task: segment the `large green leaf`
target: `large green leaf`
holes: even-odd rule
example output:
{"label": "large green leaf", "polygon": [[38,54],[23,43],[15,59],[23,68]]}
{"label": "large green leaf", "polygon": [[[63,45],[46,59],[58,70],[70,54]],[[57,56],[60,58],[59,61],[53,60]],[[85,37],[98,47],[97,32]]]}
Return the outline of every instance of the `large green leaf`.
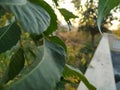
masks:
{"label": "large green leaf", "polygon": [[8,5],[21,5],[26,4],[27,0],[0,0],[0,4],[3,5],[3,4]]}
{"label": "large green leaf", "polygon": [[[64,68],[65,62],[65,52],[63,48],[57,44],[53,43],[49,41],[45,40],[44,43],[44,47],[43,49],[39,48],[38,47],[38,51],[36,55],[36,61],[33,63],[36,63],[32,66],[33,67],[28,70],[26,70],[30,72],[24,75],[17,81],[10,85],[9,84],[8,90],[55,90],[56,84],[58,82],[59,82],[62,72]],[[41,57],[43,51],[41,50],[44,50],[43,57]],[[5,87],[7,90],[6,86]]]}
{"label": "large green leaf", "polygon": [[17,43],[20,38],[20,34],[21,34],[19,26],[15,23],[14,23],[12,24],[11,24],[2,28],[0,28],[0,53],[1,53],[9,49]]}
{"label": "large green leaf", "polygon": [[25,61],[24,56],[24,52],[22,48],[20,48],[16,51],[18,52],[15,52],[13,56],[11,57],[10,62],[8,68],[2,78],[1,83],[2,84],[6,83],[10,80],[12,80],[15,76],[19,74],[22,69],[23,69]]}
{"label": "large green leaf", "polygon": [[40,7],[42,6],[35,5],[29,2],[28,2],[24,5],[18,5],[20,6],[16,5],[9,5],[4,7],[7,7],[8,10],[12,11],[15,16],[17,20],[22,26],[24,30],[30,33],[40,34],[44,32],[48,27],[50,23],[50,17],[49,15],[44,8]]}
{"label": "large green leaf", "polygon": [[67,77],[78,76],[83,83],[87,86],[89,90],[96,90],[96,88],[91,84],[89,82],[86,78],[82,73],[83,72],[79,72],[81,71],[71,66],[66,64],[65,67],[63,74],[64,77]]}
{"label": "large green leaf", "polygon": [[101,27],[100,29],[102,21],[110,12],[114,7],[120,4],[120,0],[99,0],[98,13],[98,15],[97,24],[100,32],[102,33],[101,31]]}
{"label": "large green leaf", "polygon": [[49,13],[51,20],[50,21],[50,25],[44,33],[45,35],[49,35],[49,34],[53,33],[53,30],[54,32],[57,28],[57,17],[55,13],[54,12],[54,11],[49,4],[48,4],[43,0],[28,0],[33,3],[41,6]]}

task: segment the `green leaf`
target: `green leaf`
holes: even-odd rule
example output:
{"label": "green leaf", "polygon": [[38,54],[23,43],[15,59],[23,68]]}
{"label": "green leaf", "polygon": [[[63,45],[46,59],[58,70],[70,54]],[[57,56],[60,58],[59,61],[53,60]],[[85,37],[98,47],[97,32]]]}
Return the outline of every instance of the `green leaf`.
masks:
{"label": "green leaf", "polygon": [[22,48],[19,48],[16,53],[13,53],[15,54],[11,57],[10,62],[8,68],[5,73],[2,79],[1,83],[6,83],[10,80],[12,80],[15,76],[19,74],[22,69],[23,69],[25,61],[24,56],[24,52]]}
{"label": "green leaf", "polygon": [[11,24],[2,28],[0,28],[0,53],[5,52],[7,50],[8,50],[17,43],[20,38],[20,34],[21,34],[19,26],[15,23]]}
{"label": "green leaf", "polygon": [[50,41],[58,44],[62,46],[67,53],[67,48],[65,44],[60,38],[56,36],[51,36],[53,37],[49,37],[49,39]]}
{"label": "green leaf", "polygon": [[103,19],[105,19],[103,18],[107,16],[114,7],[120,4],[120,0],[99,0],[99,2],[98,6],[99,4],[98,9],[98,15],[97,24],[100,32],[102,33],[101,31],[101,27],[100,29],[102,22]]}
{"label": "green leaf", "polygon": [[19,74],[19,72],[23,69],[25,61],[24,56],[24,52],[22,48],[19,48],[17,52],[12,56],[9,64],[9,70],[8,75],[10,80],[12,80],[15,76]]}
{"label": "green leaf", "polygon": [[74,18],[78,18],[78,16],[76,16],[71,12],[63,8],[62,8],[58,10],[60,11],[60,12],[64,17],[66,21],[69,21],[69,19]]}
{"label": "green leaf", "polygon": [[57,26],[57,17],[55,13],[54,12],[54,11],[49,4],[48,5],[45,1],[41,0],[28,0],[31,2],[37,5],[39,5],[45,9],[48,13],[50,15],[51,21],[50,19],[50,24],[46,31],[43,33],[46,35],[48,35],[54,32],[55,30],[56,32]]}
{"label": "green leaf", "polygon": [[42,6],[35,5],[29,2],[28,2],[24,5],[19,5],[21,6],[13,5],[15,6],[8,5],[10,6],[4,6],[7,7],[8,10],[12,11],[15,16],[17,20],[22,26],[24,30],[28,32],[34,34],[32,33],[36,34],[40,34],[44,32],[48,27],[50,23],[50,17],[49,15],[44,8],[40,7]]}
{"label": "green leaf", "polygon": [[[65,65],[65,52],[63,48],[57,44],[51,42],[46,40],[44,40],[44,48],[39,48],[37,49],[38,51],[36,55],[36,60],[32,65],[34,66],[28,70],[26,70],[30,72],[26,74],[25,74],[17,81],[12,84],[10,84],[8,90],[55,90],[56,84],[58,82],[59,82],[61,75]],[[43,51],[41,50],[44,50],[43,57],[41,57]],[[6,89],[6,86],[5,87]]]}
{"label": "green leaf", "polygon": [[55,4],[56,6],[60,5],[58,3],[58,0],[52,0]]}
{"label": "green leaf", "polygon": [[71,12],[63,8],[62,8],[60,9],[59,10],[61,14],[62,14],[66,21],[70,30],[71,30],[72,25],[70,21],[71,18],[78,18],[78,16],[76,16]]}
{"label": "green leaf", "polygon": [[41,34],[42,35],[31,34],[30,36],[36,45],[40,46],[42,43],[43,35]]}
{"label": "green leaf", "polygon": [[0,0],[0,4],[2,5],[6,4],[4,5],[21,5],[26,4],[27,0]]}
{"label": "green leaf", "polygon": [[71,66],[66,64],[65,67],[64,71],[63,72],[63,76],[66,77],[78,76],[83,83],[87,86],[89,90],[96,90],[96,88],[92,85],[91,85],[84,75],[83,76],[82,72],[79,72],[81,71]]}
{"label": "green leaf", "polygon": [[66,87],[64,87],[68,84],[70,84],[72,87],[77,88],[78,86],[78,84],[69,80],[67,80],[62,77],[61,76],[61,80],[58,84],[57,82],[57,87],[56,85],[57,90],[65,90]]}

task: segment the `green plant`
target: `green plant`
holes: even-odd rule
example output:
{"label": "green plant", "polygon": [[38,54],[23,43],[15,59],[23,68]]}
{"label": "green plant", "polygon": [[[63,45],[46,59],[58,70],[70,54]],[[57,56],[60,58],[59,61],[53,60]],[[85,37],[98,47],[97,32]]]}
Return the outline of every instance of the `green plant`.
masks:
{"label": "green plant", "polygon": [[[0,80],[0,90],[54,90],[58,89],[57,85],[60,81],[60,77],[64,77],[77,75],[84,83],[90,90],[97,90],[94,86],[90,84],[81,72],[66,64],[65,65],[66,51],[67,51],[64,42],[56,36],[55,37],[52,33],[56,31],[57,27],[57,19],[56,15],[53,10],[49,4],[42,0],[0,0],[0,50],[0,54],[5,53],[11,53],[9,54],[9,58],[5,57],[9,60],[10,60],[7,66],[5,71],[2,76]],[[98,25],[100,29],[101,22],[103,18],[113,7],[117,5],[118,1],[114,1],[115,3],[112,5],[113,1],[111,0],[107,1],[104,1],[105,2],[110,4],[113,6],[109,8],[103,8],[99,7],[99,11],[101,10],[104,12],[100,12],[98,16]],[[78,17],[74,15],[70,12],[66,10],[61,8],[62,9],[59,8],[60,11],[69,25],[70,25],[70,20],[71,18],[75,18]],[[52,0],[55,4],[56,6],[60,5],[56,2],[59,0]],[[103,1],[101,0],[100,1],[100,5],[104,5]],[[23,36],[21,35],[25,35],[25,37]]]}
{"label": "green plant", "polygon": [[[6,64],[6,69],[3,73],[2,77],[0,80],[0,90],[53,90],[58,89],[57,84],[58,83],[60,82],[60,78],[63,77],[63,78],[69,75],[78,75],[80,78],[86,85],[89,89],[93,88],[94,89],[96,88],[90,84],[81,72],[75,70],[69,66],[65,64],[66,52],[66,47],[63,41],[56,36],[53,35],[53,32],[55,32],[57,28],[57,17],[52,8],[49,4],[42,0],[0,0],[0,31],[0,54],[4,53],[6,55],[9,53],[10,56],[4,57],[9,61],[7,65]],[[77,17],[67,10],[62,8],[59,8],[60,13],[63,15],[68,25],[70,24],[70,20],[71,18],[75,18]],[[57,6],[59,5],[56,0],[52,0],[55,4]],[[69,72],[71,74],[66,74]]]}
{"label": "green plant", "polygon": [[[86,0],[86,1],[85,5],[80,5],[82,6],[77,9],[79,10],[81,15],[82,15],[80,20],[79,22],[80,24],[79,31],[81,30],[85,31],[85,32],[90,34],[91,36],[91,42],[93,47],[95,47],[95,41],[96,41],[95,39],[96,35],[100,34],[98,29],[97,22],[97,18],[101,15],[99,14],[98,13],[98,4],[97,6],[98,0],[96,1],[97,0]],[[101,32],[110,32],[109,27],[110,26],[112,25],[112,21],[117,20],[119,20],[115,17],[114,16],[113,11],[118,10],[116,7],[114,10],[106,15],[106,17],[102,16],[105,18],[102,20],[101,27]],[[102,2],[102,0],[100,0],[98,1]],[[79,3],[75,3],[75,5],[77,4]],[[100,9],[99,13],[101,11]],[[111,6],[110,9],[112,6],[111,4]],[[106,12],[105,10],[105,12],[104,15]]]}

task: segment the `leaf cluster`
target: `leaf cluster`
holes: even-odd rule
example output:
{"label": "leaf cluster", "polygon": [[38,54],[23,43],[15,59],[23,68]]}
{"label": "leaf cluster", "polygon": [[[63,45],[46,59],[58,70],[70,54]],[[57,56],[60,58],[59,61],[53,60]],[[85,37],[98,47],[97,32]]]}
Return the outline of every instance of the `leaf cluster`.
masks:
{"label": "leaf cluster", "polygon": [[[54,11],[50,5],[43,0],[0,0],[0,11],[0,21],[3,17],[2,16],[6,15],[6,19],[4,20],[3,18],[4,24],[0,25],[0,54],[8,52],[12,50],[9,63],[1,79],[0,80],[0,89],[3,90],[56,90],[56,86],[59,81],[60,81],[62,75],[64,77],[71,75],[77,75],[84,83],[90,90],[97,90],[94,86],[90,84],[81,72],[68,65],[67,66],[65,62],[66,56],[66,50],[67,52],[66,46],[62,40],[56,36],[53,35],[53,32],[55,32],[57,28],[57,17]],[[99,0],[98,15],[97,23],[99,28],[99,31],[103,19],[110,11],[113,8],[120,2],[120,0],[116,1],[108,0],[110,1]],[[57,8],[63,16],[69,25],[71,25],[70,19],[73,18],[78,18],[73,13],[63,8],[58,8],[59,5],[58,0],[52,0],[54,4],[55,4]],[[23,33],[27,39],[28,38],[27,40],[22,37]],[[105,6],[110,3],[110,7]],[[91,10],[87,11],[91,13]],[[104,6],[104,8],[101,7]]]}

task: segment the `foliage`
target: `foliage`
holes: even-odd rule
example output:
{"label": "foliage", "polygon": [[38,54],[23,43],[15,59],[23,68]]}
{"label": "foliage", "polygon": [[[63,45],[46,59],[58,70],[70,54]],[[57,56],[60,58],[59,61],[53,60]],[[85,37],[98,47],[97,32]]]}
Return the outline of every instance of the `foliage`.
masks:
{"label": "foliage", "polygon": [[[97,12],[101,13],[101,9],[99,12],[99,8],[100,6],[98,7],[98,1],[95,0],[87,0],[85,4],[86,5],[80,5],[82,6],[78,9],[82,10],[79,12],[83,14],[82,15],[80,21],[80,25],[79,30],[83,30],[90,33],[91,37],[91,42],[93,47],[95,47],[95,37],[98,33],[99,35],[99,30],[97,26],[98,25],[98,21],[101,21],[97,19],[101,18],[100,17],[101,15],[102,19],[101,24],[99,28],[101,27],[101,33],[104,32],[109,32],[108,26],[112,24],[111,22],[114,20],[116,20],[116,19],[113,15],[113,13],[109,13],[105,15],[107,16],[105,18],[104,15],[97,14],[99,13]],[[100,3],[99,5],[102,5],[101,8],[104,9],[102,8],[103,6],[101,3]],[[101,2],[103,1],[99,0]],[[105,7],[107,7],[106,5]],[[104,1],[103,2],[104,4]]]}
{"label": "foliage", "polygon": [[[66,72],[65,65],[66,54],[67,50],[65,45],[63,41],[56,36],[53,36],[52,32],[56,31],[57,27],[57,17],[52,8],[49,4],[42,0],[10,0],[12,1],[6,0],[0,0],[0,10],[4,11],[0,13],[1,17],[0,15],[1,20],[5,23],[0,24],[0,53],[10,54],[9,58],[6,57],[8,61],[8,63],[0,81],[0,89],[3,90],[17,90],[15,89],[22,90],[31,90],[29,89],[36,90],[55,90],[57,89],[56,85],[60,80],[61,76],[65,77]],[[64,17],[68,24],[70,24],[70,19],[73,18],[78,18],[71,12],[62,8],[57,9],[59,10]],[[69,73],[77,73],[77,74],[86,85],[89,89],[96,88],[90,84],[84,76],[83,74],[77,72],[73,69],[69,67]],[[51,0],[55,3],[56,7],[59,5],[56,0]],[[64,74],[63,76],[63,72],[64,70]]]}
{"label": "foliage", "polygon": [[[9,25],[1,28],[0,33],[0,45],[1,45],[0,49],[0,53],[1,53],[9,49],[14,45],[17,43],[20,38],[20,33],[21,35],[20,27],[15,23],[13,23]],[[13,29],[14,31],[15,32],[12,31]],[[15,35],[16,35],[16,36],[15,37]]]}
{"label": "foliage", "polygon": [[[102,0],[99,1],[98,12],[98,16],[97,23],[100,33],[101,31],[101,25],[104,18],[106,16],[110,13],[111,9],[113,9],[115,7],[120,4],[120,0],[115,1],[111,0],[106,1]],[[110,5],[110,7],[106,6],[109,5]]]}
{"label": "foliage", "polygon": [[[26,69],[28,69],[27,72],[23,72],[22,71],[23,75],[20,79],[14,83],[10,85],[7,86],[7,88],[10,88],[12,90],[16,90],[16,89],[20,90],[22,89],[24,90],[29,89],[27,90],[31,89],[36,90],[43,89],[48,90],[49,88],[54,89],[56,86],[56,82],[58,82],[61,75],[61,73],[63,69],[65,61],[64,62],[65,58],[65,53],[62,47],[58,45],[54,44],[56,43],[51,43],[50,41],[44,40],[44,48],[42,47],[38,47],[36,53],[36,60],[34,61],[37,61],[32,63],[34,64],[30,65],[32,66]],[[28,73],[29,74],[25,74],[24,76],[24,73]],[[31,82],[34,82],[34,84],[32,83]],[[60,52],[61,49],[62,52]],[[49,57],[49,62],[48,60]],[[54,67],[54,72],[53,70]],[[44,49],[44,53],[43,51]],[[40,56],[41,54],[41,58]],[[47,65],[47,69],[46,67]],[[29,80],[30,82],[28,82]],[[47,88],[46,86],[47,84]],[[59,49],[59,52],[58,50]]]}
{"label": "foliage", "polygon": [[96,88],[90,84],[88,80],[83,76],[82,72],[79,71],[79,70],[68,65],[66,65],[65,70],[64,68],[63,75],[64,77],[73,76],[78,76],[83,83],[87,86],[89,90],[92,89],[92,90],[96,90]]}
{"label": "foliage", "polygon": [[120,30],[114,30],[116,31],[112,31],[112,33],[119,37],[120,37]]}
{"label": "foliage", "polygon": [[[70,84],[75,87],[78,88],[75,86],[78,86],[79,82],[79,80],[83,81],[83,83],[87,86],[89,90],[92,89],[92,90],[96,90],[96,88],[91,84],[89,82],[82,73],[81,71],[80,73],[80,70],[71,66],[67,64],[66,63],[65,68],[63,72],[63,77],[62,77],[60,82],[57,84],[58,88],[58,90],[60,89],[61,90],[63,86],[63,88],[64,88],[66,84]],[[71,79],[73,80],[68,80]]]}
{"label": "foliage", "polygon": [[[55,32],[57,28],[57,17],[52,8],[49,4],[42,0],[0,0],[0,11],[0,18],[2,23],[0,23],[0,54],[7,53],[9,52],[10,55],[8,59],[7,57],[9,63],[6,68],[5,72],[3,74],[1,79],[0,80],[0,90],[31,90],[29,89],[36,90],[56,90],[61,78],[63,77],[63,80],[66,76],[73,75],[77,75],[84,83],[90,90],[96,90],[96,88],[88,82],[84,75],[77,70],[72,67],[71,67],[65,63],[67,49],[63,41],[56,36],[53,36],[53,32]],[[120,1],[114,1],[115,2],[112,6],[113,0],[111,0],[105,3],[104,4],[102,0],[100,0],[98,4],[105,6],[105,8],[101,8],[101,6],[99,6],[98,11],[105,11],[107,12],[98,13],[98,26],[100,27],[103,17],[107,15],[113,7],[117,5]],[[52,0],[56,7],[60,12],[63,16],[69,25],[71,25],[70,20],[72,18],[78,18],[73,13],[67,10],[62,8],[58,8],[59,4],[58,5],[58,0]],[[111,6],[110,7],[106,9],[106,4],[110,4]],[[27,35],[24,37],[22,36]]]}
{"label": "foliage", "polygon": [[[84,32],[85,31],[78,31],[80,32],[76,31],[71,31],[67,32],[57,31],[57,35],[61,37],[63,39],[67,46],[67,56],[66,63],[80,69],[82,73],[85,73],[85,69],[86,70],[88,66],[90,61],[91,61],[92,55],[94,54],[95,48],[93,48],[90,42],[90,36],[89,34]],[[101,36],[97,35],[96,34],[96,38],[95,45],[96,47],[99,41],[100,37]]]}
{"label": "foliage", "polygon": [[78,16],[76,16],[71,12],[63,8],[62,8],[58,10],[60,11],[60,12],[64,17],[69,27],[70,30],[71,28],[71,24],[70,19],[73,18],[78,18]]}
{"label": "foliage", "polygon": [[[6,71],[4,77],[3,77],[1,82],[2,84],[6,83],[10,80],[12,80],[18,73],[19,75],[19,72],[23,69],[25,61],[24,56],[24,52],[22,48],[19,48],[13,56],[12,56],[10,61],[11,61],[9,64],[8,70]],[[19,61],[18,59],[19,57]],[[15,69],[15,67],[16,67],[16,68]]]}

